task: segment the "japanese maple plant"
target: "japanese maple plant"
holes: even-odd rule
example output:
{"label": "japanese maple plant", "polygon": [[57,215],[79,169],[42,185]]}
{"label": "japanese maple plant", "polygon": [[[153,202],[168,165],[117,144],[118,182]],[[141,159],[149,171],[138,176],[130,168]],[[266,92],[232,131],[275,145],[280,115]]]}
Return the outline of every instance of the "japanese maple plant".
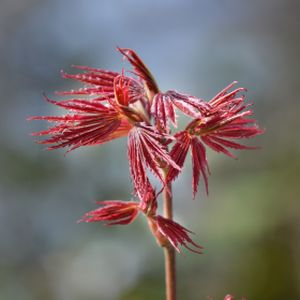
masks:
{"label": "japanese maple plant", "polygon": [[[191,231],[173,220],[172,184],[181,172],[189,151],[192,163],[192,186],[193,198],[196,195],[200,178],[204,181],[206,192],[208,192],[208,177],[210,173],[206,152],[207,148],[231,157],[235,157],[229,149],[255,149],[233,141],[255,136],[263,132],[251,117],[253,113],[248,104],[245,104],[244,87],[234,88],[236,82],[232,83],[208,101],[172,90],[162,92],[148,68],[132,49],[116,48],[130,64],[133,70],[117,72],[82,66],[74,66],[78,73],[74,74],[62,73],[63,78],[80,81],[84,86],[76,90],[57,92],[61,96],[66,96],[71,99],[56,101],[44,96],[47,101],[68,111],[66,115],[54,116],[33,116],[29,120],[44,120],[54,124],[47,129],[33,134],[35,136],[46,137],[36,142],[47,145],[49,150],[66,147],[68,152],[79,147],[99,145],[121,137],[127,137],[129,167],[133,185],[134,201],[106,200],[98,203],[99,207],[87,213],[81,218],[80,222],[103,222],[107,225],[129,225],[140,214],[147,218],[149,227],[157,242],[164,249],[165,259],[166,300],[176,300],[175,252],[181,252],[181,246],[196,253],[202,253],[202,247],[191,239]],[[190,120],[183,130],[177,131],[177,111],[183,112]],[[162,185],[154,187],[149,177],[149,170]],[[163,205],[163,215],[158,215],[158,205]]]}

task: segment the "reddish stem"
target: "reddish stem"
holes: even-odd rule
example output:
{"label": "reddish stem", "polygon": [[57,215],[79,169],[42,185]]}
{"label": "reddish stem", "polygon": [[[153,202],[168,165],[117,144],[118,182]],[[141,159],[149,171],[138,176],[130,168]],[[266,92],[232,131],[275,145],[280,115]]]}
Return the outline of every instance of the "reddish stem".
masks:
{"label": "reddish stem", "polygon": [[[176,257],[175,250],[169,243],[168,245],[164,247],[165,263],[165,274],[166,294],[166,300],[176,300]],[[164,188],[163,194],[164,216],[164,217],[172,220],[173,216],[172,193],[172,187],[170,182],[167,187]]]}
{"label": "reddish stem", "polygon": [[[176,300],[176,255],[175,250],[169,242],[168,244],[163,246],[164,247],[165,267],[165,280],[166,296],[166,300]],[[172,191],[172,184],[170,183],[163,189],[163,212],[165,218],[173,220],[173,214]],[[152,103],[153,97],[155,94],[161,92],[155,82],[155,90],[148,89],[149,95],[150,103]],[[168,171],[168,168],[162,168],[164,179],[166,179]]]}

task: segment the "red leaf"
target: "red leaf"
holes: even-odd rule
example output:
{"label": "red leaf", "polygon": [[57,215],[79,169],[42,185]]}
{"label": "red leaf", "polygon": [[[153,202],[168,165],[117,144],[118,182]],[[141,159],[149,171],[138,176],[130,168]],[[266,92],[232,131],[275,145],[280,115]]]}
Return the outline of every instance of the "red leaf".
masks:
{"label": "red leaf", "polygon": [[210,136],[202,136],[201,138],[203,142],[207,145],[212,149],[217,152],[221,152],[228,156],[236,159],[236,156],[234,155],[230,152],[224,147],[220,144],[215,141],[214,142]]}
{"label": "red leaf", "polygon": [[[176,142],[172,148],[171,152],[170,150],[170,155],[176,164],[181,168],[183,167],[189,148],[190,147],[191,139],[189,135],[186,131],[178,132],[175,136],[177,141]],[[179,170],[172,167],[170,167],[167,174],[166,181],[169,182],[173,181],[178,175],[180,172]]]}
{"label": "red leaf", "polygon": [[221,138],[212,135],[209,137],[213,140],[214,140],[220,144],[224,145],[223,146],[235,149],[242,150],[253,150],[258,148],[256,147],[248,146],[237,143]]}
{"label": "red leaf", "polygon": [[179,253],[181,253],[179,246],[182,246],[193,252],[197,253],[202,254],[201,250],[199,249],[203,249],[203,247],[197,244],[190,238],[189,233],[194,233],[179,224],[173,221],[174,220],[167,219],[159,215],[155,217],[157,224],[158,231],[164,236]]}
{"label": "red leaf", "polygon": [[135,189],[139,197],[142,198],[143,192],[147,190],[148,182],[148,178],[146,174],[146,167],[164,183],[164,180],[161,171],[161,167],[164,163],[167,166],[171,166],[180,170],[180,167],[174,162],[161,142],[168,137],[157,132],[154,127],[147,126],[143,126],[139,127],[135,127],[131,129],[128,135],[128,157],[130,164],[130,169]]}
{"label": "red leaf", "polygon": [[123,120],[119,112],[109,105],[106,106],[97,101],[73,99],[59,102],[46,98],[51,103],[71,111],[75,111],[79,113],[65,116],[53,116],[31,117],[30,120],[46,120],[50,122],[57,122],[58,124],[46,130],[32,134],[37,136],[52,135],[50,138],[37,142],[41,144],[54,144],[47,149],[54,149],[58,148],[69,147],[69,151],[82,146],[100,144],[117,137],[123,136],[125,132],[127,133],[132,126],[129,125],[128,121]]}
{"label": "red leaf", "polygon": [[194,118],[200,117],[202,114],[202,110],[206,110],[207,105],[204,101],[193,96],[188,95],[179,93],[175,91],[167,91],[165,94],[169,96],[173,104],[174,105],[185,114]]}
{"label": "red leaf", "polygon": [[142,198],[140,198],[140,202],[139,207],[141,211],[143,211],[146,216],[152,216],[156,214],[157,209],[158,205],[157,200],[157,196],[154,190],[149,181],[147,187],[142,194]]}
{"label": "red leaf", "polygon": [[156,126],[164,132],[169,132],[169,125],[168,127],[169,119],[173,124],[175,127],[176,125],[176,116],[173,102],[171,100],[170,96],[166,94],[160,93],[159,93],[154,96],[151,109],[152,114],[154,117],[156,124]]}
{"label": "red leaf", "polygon": [[197,194],[198,185],[201,174],[202,174],[205,184],[206,192],[208,195],[208,176],[210,173],[207,161],[205,148],[202,143],[197,139],[199,138],[194,137],[191,141],[192,167],[193,165],[193,197],[195,198],[196,192]]}
{"label": "red leaf", "polygon": [[126,48],[117,48],[117,49],[120,53],[124,55],[124,56],[129,62],[132,66],[135,72],[135,74],[139,76],[145,83],[148,89],[155,94],[159,92],[159,90],[154,78],[150,71],[139,57],[133,50]]}
{"label": "red leaf", "polygon": [[101,221],[107,222],[106,225],[126,225],[134,221],[139,211],[138,207],[138,203],[134,202],[126,202],[117,200],[115,201],[103,201],[98,203],[104,206],[89,212],[85,214],[79,222],[103,222]]}
{"label": "red leaf", "polygon": [[218,94],[211,100],[208,103],[210,107],[206,112],[206,117],[195,120],[190,123],[187,128],[194,126],[192,129],[196,135],[200,136],[204,143],[214,150],[214,151],[221,152],[231,157],[235,158],[235,156],[225,148],[242,149],[255,149],[255,147],[249,147],[227,140],[227,138],[234,138],[238,139],[247,138],[263,133],[263,131],[255,124],[253,124],[256,120],[246,118],[253,114],[252,110],[246,109],[249,105],[244,103],[245,97],[238,94],[246,90],[243,88],[238,88],[230,92],[230,88],[236,83],[235,81]]}
{"label": "red leaf", "polygon": [[82,70],[86,71],[85,73],[69,74],[62,71],[61,73],[63,78],[69,79],[73,79],[84,83],[96,86],[99,88],[103,88],[105,90],[111,89],[112,91],[113,85],[113,81],[115,77],[119,75],[119,73],[105,70],[89,68],[87,67],[73,66],[75,67]]}

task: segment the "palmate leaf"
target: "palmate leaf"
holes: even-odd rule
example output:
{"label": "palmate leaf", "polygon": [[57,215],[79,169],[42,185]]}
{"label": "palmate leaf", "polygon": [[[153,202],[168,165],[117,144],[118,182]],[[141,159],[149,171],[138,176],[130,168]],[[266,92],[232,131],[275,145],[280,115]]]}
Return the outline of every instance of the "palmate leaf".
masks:
{"label": "palmate leaf", "polygon": [[52,100],[46,97],[47,101],[55,105],[76,113],[63,116],[38,116],[29,118],[29,120],[44,120],[57,123],[56,125],[42,131],[31,134],[37,136],[42,136],[51,135],[51,137],[44,140],[39,141],[37,143],[51,145],[47,148],[50,150],[60,148],[68,147],[70,151],[82,146],[101,144],[112,139],[120,137],[127,133],[132,126],[126,121],[114,107],[108,105],[106,106],[97,101],[87,100],[73,99],[61,101],[60,102]]}
{"label": "palmate leaf", "polygon": [[151,112],[154,118],[156,125],[156,127],[164,132],[169,132],[169,126],[168,124],[170,120],[174,126],[177,126],[175,108],[173,103],[171,99],[167,94],[159,93],[153,97],[153,99],[151,108]]}
{"label": "palmate leaf", "polygon": [[195,118],[198,118],[202,116],[210,109],[210,105],[209,105],[201,99],[197,98],[193,96],[177,92],[178,91],[171,91],[166,91],[165,95],[168,96],[173,105],[181,111],[188,116]]}
{"label": "palmate leaf", "polygon": [[131,129],[128,135],[128,157],[130,165],[130,170],[132,177],[135,190],[139,197],[141,198],[143,194],[147,189],[149,181],[146,171],[146,167],[165,184],[162,172],[162,167],[172,166],[174,168],[179,170],[181,169],[173,160],[162,143],[162,141],[168,142],[170,138],[169,137],[158,132],[154,127],[148,126],[142,126],[138,127],[136,126]]}
{"label": "palmate leaf", "polygon": [[61,96],[68,95],[88,96],[97,97],[93,100],[102,101],[111,101],[115,99],[116,93],[115,85],[121,79],[125,84],[127,90],[128,96],[130,103],[133,103],[139,100],[145,101],[145,91],[143,86],[140,82],[133,78],[125,76],[123,73],[119,73],[115,72],[82,66],[72,66],[85,72],[83,73],[69,74],[62,71],[61,73],[63,78],[76,80],[81,82],[85,84],[85,87],[76,90],[56,92],[56,94]]}
{"label": "palmate leaf", "polygon": [[80,222],[106,222],[106,225],[125,225],[129,224],[134,221],[139,211],[138,204],[137,202],[129,201],[112,200],[108,201],[101,201],[97,203],[103,205],[103,206],[87,213],[78,221]]}
{"label": "palmate leaf", "polygon": [[200,176],[202,175],[204,180],[207,195],[208,193],[208,177],[210,173],[206,156],[206,151],[204,145],[197,139],[199,138],[193,138],[191,141],[191,154],[192,158],[193,178],[192,184],[193,188],[193,197],[195,198],[196,193],[197,193]]}
{"label": "palmate leaf", "polygon": [[[231,140],[252,137],[263,132],[250,117],[253,113],[248,104],[245,104],[244,88],[237,88],[230,91],[236,82],[232,83],[207,102],[197,97],[172,90],[161,92],[153,76],[145,64],[133,50],[126,48],[117,49],[132,66],[129,77],[124,75],[124,71],[116,72],[82,66],[74,66],[79,72],[72,74],[62,72],[62,77],[84,83],[80,89],[55,93],[62,96],[73,95],[74,99],[69,99],[58,102],[44,97],[52,104],[68,111],[67,115],[33,117],[29,120],[46,120],[54,125],[49,128],[32,135],[46,138],[38,143],[49,145],[49,149],[67,147],[70,151],[81,146],[101,144],[123,136],[128,136],[128,159],[135,192],[139,198],[139,202],[107,201],[100,202],[102,206],[84,215],[81,221],[88,222],[104,222],[108,225],[123,225],[131,223],[140,211],[145,215],[152,231],[161,246],[174,247],[179,253],[181,246],[200,254],[202,247],[194,242],[190,236],[192,232],[170,219],[157,215],[158,197],[162,189],[157,194],[147,175],[151,171],[161,181],[166,192],[171,196],[171,183],[179,174],[184,165],[188,153],[190,150],[193,172],[192,187],[194,199],[198,189],[199,181],[202,177],[208,194],[208,177],[210,173],[206,156],[206,146],[217,152],[233,157],[231,150],[255,149]],[[176,128],[176,109],[192,119],[185,129],[170,137],[172,124]],[[169,153],[168,146],[174,141],[174,144]],[[226,299],[234,299],[229,294]],[[171,215],[171,210],[165,215]]]}
{"label": "palmate leaf", "polygon": [[[199,141],[198,137],[194,137],[190,135],[187,131],[182,131],[175,135],[177,141],[170,152],[171,157],[175,161],[178,166],[182,168],[184,164],[189,148],[191,151],[192,164],[193,172],[192,186],[193,192],[193,197],[194,199],[198,189],[199,180],[202,174],[205,184],[206,191],[208,194],[208,177],[210,173],[206,156],[206,151],[204,145]],[[180,171],[171,167],[170,167],[168,171],[167,178],[167,182],[171,182],[173,180],[179,175]]]}
{"label": "palmate leaf", "polygon": [[158,231],[164,236],[179,253],[181,253],[179,246],[182,246],[193,252],[200,254],[202,254],[201,248],[202,249],[204,248],[203,247],[197,244],[190,238],[189,234],[193,234],[193,232],[189,230],[172,220],[168,219],[165,218],[159,215],[155,217],[155,219]]}
{"label": "palmate leaf", "polygon": [[[183,131],[179,132],[175,135],[176,141],[170,152],[170,155],[176,164],[181,168],[183,167],[188,151],[190,147],[191,140],[188,133],[186,131]],[[179,175],[180,171],[180,170],[177,169],[170,166],[168,170],[167,176],[166,178],[167,182],[171,182],[172,181]]]}
{"label": "palmate leaf", "polygon": [[145,102],[147,100],[146,98],[146,94],[143,86],[140,82],[135,79],[130,77],[124,76],[124,74],[122,74],[114,78],[114,87],[115,99],[117,103],[121,105],[128,106],[128,105],[136,102],[139,101]]}
{"label": "palmate leaf", "polygon": [[149,90],[150,91],[155,94],[159,92],[159,90],[156,82],[153,76],[150,71],[144,63],[140,58],[132,49],[124,48],[117,48],[117,49],[120,53],[124,55],[124,56],[132,66],[135,74],[142,79],[146,86]]}
{"label": "palmate leaf", "polygon": [[177,125],[176,118],[177,118],[176,114],[175,109],[178,109],[186,115],[193,118],[200,118],[206,115],[211,108],[209,104],[208,104],[202,100],[190,95],[180,93],[176,91],[168,91],[164,93],[157,93],[153,98],[151,112],[155,120],[156,126],[161,130],[165,132],[169,132],[169,122],[171,121],[175,128]]}
{"label": "palmate leaf", "polygon": [[56,92],[56,94],[61,95],[77,95],[90,96],[94,95],[103,96],[102,100],[106,100],[114,97],[114,93],[113,86],[114,78],[119,75],[119,73],[111,71],[93,68],[88,67],[84,66],[79,66],[73,65],[73,67],[84,71],[83,73],[71,74],[61,71],[62,77],[66,79],[72,79],[83,83],[86,85],[84,88],[80,88],[76,90],[66,91],[60,92]]}

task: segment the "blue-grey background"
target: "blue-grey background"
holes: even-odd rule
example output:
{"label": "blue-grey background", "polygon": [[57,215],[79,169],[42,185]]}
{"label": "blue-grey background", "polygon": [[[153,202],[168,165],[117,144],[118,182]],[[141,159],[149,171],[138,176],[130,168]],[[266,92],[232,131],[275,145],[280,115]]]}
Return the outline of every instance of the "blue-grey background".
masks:
{"label": "blue-grey background", "polygon": [[135,49],[153,72],[162,90],[174,89],[208,99],[232,81],[237,80],[249,89],[248,98],[253,104],[258,122],[267,132],[248,144],[262,146],[261,150],[238,153],[239,161],[209,152],[211,173],[209,198],[203,192],[203,185],[196,201],[191,200],[191,166],[188,162],[181,178],[175,184],[175,216],[177,221],[196,232],[195,240],[206,248],[202,256],[187,252],[178,258],[178,299],[206,299],[210,296],[217,300],[229,293],[252,300],[300,299],[300,239],[299,136],[300,2],[296,0],[263,0],[243,1],[233,0],[191,1],[126,0],[122,1],[78,0],[0,0],[0,89],[1,93],[0,128],[0,300],[111,300],[164,299],[163,257],[142,218],[127,227],[106,228],[98,224],[75,224],[83,213],[96,207],[94,201],[105,199],[130,199],[132,190],[128,169],[125,138],[103,146],[77,150],[64,157],[63,151],[44,151],[42,146],[35,144],[28,133],[45,128],[45,124],[24,120],[31,115],[44,115],[57,113],[56,109],[42,99],[42,91],[53,97],[53,91],[78,87],[77,83],[60,79],[60,69],[71,71],[70,64],[79,64],[116,70],[126,66],[115,49],[116,45]]}

